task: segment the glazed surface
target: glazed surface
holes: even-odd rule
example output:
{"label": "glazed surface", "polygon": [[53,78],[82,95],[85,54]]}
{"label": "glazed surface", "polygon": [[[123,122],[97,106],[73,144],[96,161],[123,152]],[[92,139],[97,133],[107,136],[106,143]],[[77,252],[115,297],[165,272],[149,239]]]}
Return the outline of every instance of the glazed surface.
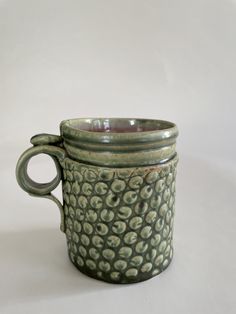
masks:
{"label": "glazed surface", "polygon": [[167,161],[173,158],[176,153],[176,139],[178,135],[178,130],[175,124],[167,121],[151,119],[112,118],[81,118],[62,121],[60,125],[61,135],[63,141],[63,145],[69,157],[74,160],[105,167],[128,167],[153,165]]}
{"label": "glazed surface", "polygon": [[65,230],[67,239],[69,256],[74,265],[81,271],[92,277],[109,282],[120,283],[126,283],[142,281],[157,275],[167,267],[171,261],[173,253],[172,239],[174,212],[176,166],[178,160],[177,156],[170,161],[160,165],[145,167],[117,168],[110,168],[88,165],[66,158],[61,163],[63,170],[63,192],[65,219]]}

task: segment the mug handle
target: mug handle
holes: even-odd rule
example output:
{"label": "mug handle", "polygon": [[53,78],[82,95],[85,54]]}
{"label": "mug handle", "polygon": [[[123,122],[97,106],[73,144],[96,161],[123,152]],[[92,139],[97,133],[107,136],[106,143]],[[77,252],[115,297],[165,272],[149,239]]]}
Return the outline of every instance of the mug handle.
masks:
{"label": "mug handle", "polygon": [[[60,162],[64,160],[66,153],[62,145],[62,139],[60,136],[49,134],[39,134],[32,137],[30,141],[33,146],[25,151],[20,157],[17,163],[16,170],[16,175],[17,181],[21,188],[32,196],[41,197],[45,198],[50,199],[56,203],[59,208],[61,217],[61,221],[60,228],[62,232],[65,232],[64,213],[63,206],[61,203],[51,192],[53,190],[57,187],[61,180],[62,176],[62,172]],[[55,178],[51,182],[45,183],[38,183],[32,180],[29,176],[27,172],[28,164],[31,158],[41,153],[49,155],[53,160],[55,164],[57,173]]]}

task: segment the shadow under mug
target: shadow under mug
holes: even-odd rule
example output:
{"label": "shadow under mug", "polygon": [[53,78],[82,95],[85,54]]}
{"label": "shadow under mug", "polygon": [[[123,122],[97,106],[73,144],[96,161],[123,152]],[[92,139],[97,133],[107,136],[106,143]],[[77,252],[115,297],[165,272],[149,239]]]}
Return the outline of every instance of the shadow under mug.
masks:
{"label": "shadow under mug", "polygon": [[[131,283],[146,280],[162,272],[171,262],[173,254],[173,222],[174,216],[176,167],[178,160],[175,148],[178,131],[175,124],[167,121],[148,119],[114,118],[82,118],[62,121],[60,125],[61,135],[40,134],[31,138],[32,147],[25,151],[19,159],[16,168],[16,175],[19,185],[31,195],[51,199],[59,206],[61,217],[61,229],[66,235],[69,257],[73,264],[82,272],[96,279],[114,283]],[[50,183],[37,183],[30,178],[27,173],[27,168],[30,158],[42,153],[51,156],[55,163],[57,175]],[[56,187],[62,180],[63,198],[63,205],[51,193]]]}

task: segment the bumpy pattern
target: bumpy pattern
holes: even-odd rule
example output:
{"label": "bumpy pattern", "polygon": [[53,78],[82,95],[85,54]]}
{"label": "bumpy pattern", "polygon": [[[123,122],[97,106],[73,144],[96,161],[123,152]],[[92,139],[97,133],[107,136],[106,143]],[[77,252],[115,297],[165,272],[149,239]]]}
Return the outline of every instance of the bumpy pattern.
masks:
{"label": "bumpy pattern", "polygon": [[88,275],[101,280],[117,283],[127,283],[145,280],[158,274],[168,266],[172,258],[173,253],[172,240],[174,209],[176,168],[177,156],[174,159],[162,165],[146,167],[126,168],[106,168],[87,165],[79,163],[67,158],[63,162],[63,191],[66,232],[70,259],[80,270]]}

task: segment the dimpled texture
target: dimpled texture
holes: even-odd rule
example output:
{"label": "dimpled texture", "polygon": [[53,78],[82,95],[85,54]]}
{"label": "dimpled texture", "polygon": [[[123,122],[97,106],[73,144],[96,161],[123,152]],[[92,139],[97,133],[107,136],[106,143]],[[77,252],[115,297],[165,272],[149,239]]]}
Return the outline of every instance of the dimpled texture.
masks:
{"label": "dimpled texture", "polygon": [[118,168],[108,168],[83,164],[67,158],[62,162],[63,174],[63,193],[66,233],[69,256],[73,264],[82,272],[94,278],[114,283],[128,283],[146,280],[162,272],[170,264],[173,254],[172,238],[174,213],[176,167],[178,160],[177,156],[164,164],[146,167]]}

